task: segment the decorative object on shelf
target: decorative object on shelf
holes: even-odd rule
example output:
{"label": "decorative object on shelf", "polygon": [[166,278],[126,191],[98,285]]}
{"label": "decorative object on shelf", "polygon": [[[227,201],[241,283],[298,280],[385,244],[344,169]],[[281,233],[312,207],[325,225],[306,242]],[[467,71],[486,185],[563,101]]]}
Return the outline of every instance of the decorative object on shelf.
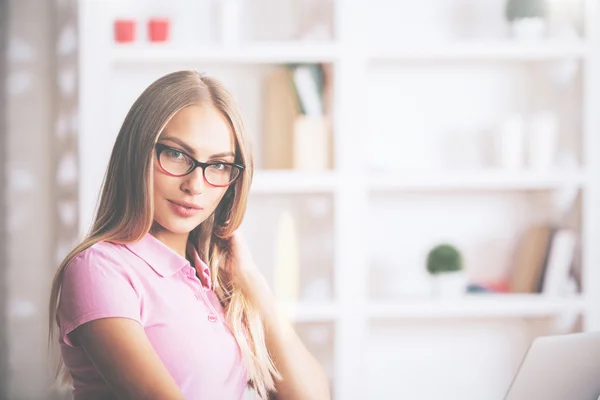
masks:
{"label": "decorative object on shelf", "polygon": [[151,42],[164,42],[168,41],[170,32],[170,20],[167,18],[150,18],[148,21],[148,40]]}
{"label": "decorative object on shelf", "polygon": [[136,20],[132,19],[118,19],[114,21],[113,29],[114,27],[114,38],[115,42],[120,43],[130,43],[135,41],[136,35]]}
{"label": "decorative object on shelf", "polygon": [[265,169],[288,169],[318,171],[326,170],[331,168],[332,150],[332,139],[330,121],[325,111],[324,100],[325,82],[323,65],[318,64],[302,64],[278,68],[267,77],[265,83],[265,133],[264,137],[265,153]]}
{"label": "decorative object on shelf", "polygon": [[468,284],[466,289],[467,293],[509,293],[509,284],[508,280],[500,279],[501,280],[477,283],[473,282]]}
{"label": "decorative object on shelf", "polygon": [[498,133],[496,149],[499,152],[496,154],[499,166],[506,169],[520,169],[524,166],[525,146],[525,126],[523,117],[516,113],[506,118],[502,123]]}
{"label": "decorative object on shelf", "polygon": [[505,16],[510,24],[512,36],[516,39],[526,41],[539,40],[545,35],[547,26],[547,4],[545,0],[507,0],[505,7]]}
{"label": "decorative object on shelf", "polygon": [[558,149],[558,144],[559,124],[556,115],[548,111],[543,111],[533,115],[530,121],[528,136],[528,163],[530,168],[540,171],[547,171],[555,166],[556,157]]}
{"label": "decorative object on shelf", "polygon": [[472,284],[468,284],[466,289],[467,293],[494,293],[494,291],[490,290],[491,289],[484,285],[473,283]]}
{"label": "decorative object on shelf", "polygon": [[450,244],[444,243],[436,246],[430,250],[427,256],[426,265],[427,270],[432,277],[433,291],[434,294],[442,297],[463,295],[466,291],[467,283],[466,275],[463,268],[463,262],[462,255],[456,247]]}
{"label": "decorative object on shelf", "polygon": [[223,45],[232,46],[239,44],[241,38],[240,31],[241,17],[242,13],[241,11],[242,7],[241,0],[218,0],[220,24],[220,40]]}
{"label": "decorative object on shelf", "polygon": [[294,303],[298,301],[299,297],[300,273],[300,262],[298,238],[296,223],[290,211],[286,210],[279,215],[277,224],[275,249],[275,274],[274,284],[275,294],[278,301]]}

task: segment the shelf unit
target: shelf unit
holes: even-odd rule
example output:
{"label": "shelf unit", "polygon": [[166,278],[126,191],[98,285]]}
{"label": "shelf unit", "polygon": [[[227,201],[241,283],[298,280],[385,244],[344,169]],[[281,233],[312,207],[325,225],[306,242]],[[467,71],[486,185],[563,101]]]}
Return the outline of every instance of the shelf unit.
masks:
{"label": "shelf unit", "polygon": [[[373,47],[365,42],[362,20],[369,7],[365,2],[334,0],[333,24],[335,40],[330,43],[271,42],[237,47],[205,46],[190,49],[165,46],[128,48],[123,46],[115,47],[96,38],[107,36],[107,22],[111,17],[99,0],[83,0],[80,8],[81,46],[80,80],[81,173],[80,194],[80,222],[82,231],[86,230],[92,214],[97,188],[105,163],[101,155],[92,157],[100,140],[97,127],[105,126],[105,115],[97,110],[107,110],[109,93],[102,82],[109,82],[114,71],[161,71],[183,67],[200,67],[206,64],[248,65],[302,63],[330,63],[333,67],[335,108],[333,112],[335,170],[326,172],[256,171],[251,193],[265,196],[282,194],[301,195],[324,193],[332,195],[334,219],[334,246],[333,283],[335,297],[331,302],[302,304],[281,304],[282,312],[295,322],[321,322],[334,324],[335,337],[333,352],[334,377],[333,390],[335,400],[349,400],[369,398],[363,379],[366,367],[363,352],[369,339],[369,324],[372,320],[401,321],[411,320],[500,319],[557,318],[566,315],[582,315],[585,330],[600,330],[600,314],[594,304],[600,304],[600,248],[595,245],[600,237],[600,195],[597,176],[600,169],[598,106],[600,102],[600,69],[597,32],[598,10],[597,0],[585,0],[588,36],[580,42],[553,42],[536,45],[517,44],[509,41],[480,41],[388,47]],[[575,60],[584,64],[583,75],[586,82],[583,98],[585,120],[583,128],[584,169],[551,173],[491,171],[446,171],[442,174],[423,171],[370,173],[364,163],[364,136],[368,129],[368,121],[364,112],[369,67],[374,64],[399,65],[416,62],[491,63],[545,62],[557,60]],[[561,189],[565,187],[576,187],[582,191],[582,212],[586,217],[582,225],[584,293],[580,297],[564,299],[533,295],[479,295],[457,300],[374,301],[369,299],[365,283],[369,278],[369,253],[364,241],[367,224],[370,192],[393,195],[416,191],[512,191],[523,192]]]}

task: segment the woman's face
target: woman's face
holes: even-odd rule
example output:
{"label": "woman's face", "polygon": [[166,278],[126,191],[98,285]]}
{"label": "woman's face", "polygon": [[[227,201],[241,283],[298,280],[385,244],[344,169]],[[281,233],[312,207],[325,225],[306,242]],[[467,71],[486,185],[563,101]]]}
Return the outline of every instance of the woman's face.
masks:
{"label": "woman's face", "polygon": [[[180,234],[187,234],[209,217],[215,210],[228,188],[209,185],[203,177],[202,168],[198,167],[188,175],[177,177],[167,174],[159,165],[155,156],[154,175],[154,221],[161,227],[170,232]],[[184,153],[201,162],[212,162],[233,163],[235,158],[235,144],[233,132],[225,117],[213,106],[190,106],[181,110],[172,118],[159,138],[158,143],[173,148],[166,153],[175,161],[184,157]]]}

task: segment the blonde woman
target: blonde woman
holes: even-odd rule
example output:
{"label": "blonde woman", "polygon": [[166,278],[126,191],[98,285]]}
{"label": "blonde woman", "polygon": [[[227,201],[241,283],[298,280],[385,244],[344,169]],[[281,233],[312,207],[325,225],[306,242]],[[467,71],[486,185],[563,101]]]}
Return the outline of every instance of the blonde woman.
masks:
{"label": "blonde woman", "polygon": [[61,363],[58,372],[64,382],[72,382],[74,399],[145,399],[240,400],[248,384],[263,398],[292,399],[329,399],[329,387],[321,367],[309,353],[289,325],[278,315],[272,293],[258,269],[243,239],[236,231],[242,222],[253,172],[253,161],[239,111],[232,97],[217,80],[192,71],[180,71],[165,76],[150,85],[133,104],[116,139],[106,174],[95,220],[90,233],[66,258],[56,273],[50,299],[50,341],[60,345]]}

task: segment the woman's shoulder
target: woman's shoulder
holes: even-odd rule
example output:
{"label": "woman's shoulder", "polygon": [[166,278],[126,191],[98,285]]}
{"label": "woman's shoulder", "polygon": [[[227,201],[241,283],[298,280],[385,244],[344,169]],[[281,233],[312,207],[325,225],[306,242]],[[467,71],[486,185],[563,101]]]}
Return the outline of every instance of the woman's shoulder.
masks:
{"label": "woman's shoulder", "polygon": [[124,256],[128,253],[124,245],[107,241],[99,241],[82,250],[73,257],[69,263],[69,268],[73,268],[73,266],[77,266],[77,268],[85,267],[90,268],[100,269],[104,267],[109,267],[112,269],[124,266]]}

